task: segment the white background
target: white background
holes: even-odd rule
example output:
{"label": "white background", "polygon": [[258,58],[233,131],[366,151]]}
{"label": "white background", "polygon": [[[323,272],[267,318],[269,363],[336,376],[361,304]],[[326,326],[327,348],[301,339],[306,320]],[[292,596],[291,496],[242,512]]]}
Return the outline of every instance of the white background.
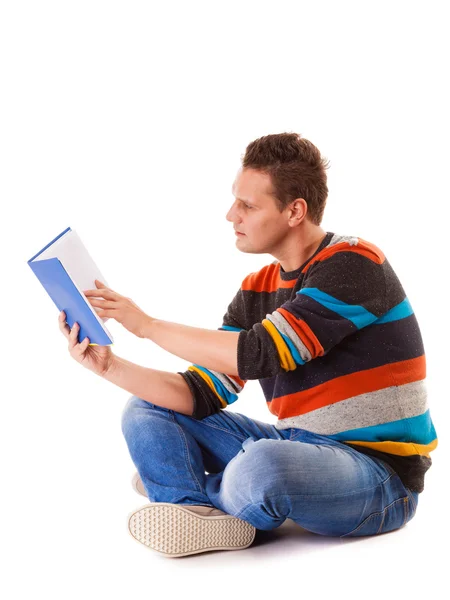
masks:
{"label": "white background", "polygon": [[[448,35],[443,2],[215,2],[7,1],[0,5],[1,92],[0,96],[2,388],[2,479],[1,542],[4,552],[2,584],[4,598],[156,597],[174,592],[185,598],[203,594],[222,597],[234,594],[343,597],[352,591],[374,598],[386,594],[434,594],[445,576],[437,544],[447,540],[448,406],[448,286],[446,210],[448,206]],[[233,228],[224,218],[232,202],[231,186],[247,144],[259,136],[293,130],[310,139],[330,161],[329,196],[322,227],[327,231],[358,236],[379,245],[396,271],[419,321],[426,352],[430,410],[439,440],[415,518],[403,529],[383,536],[347,541],[309,534],[287,522],[266,543],[238,552],[217,552],[170,560],[134,541],[127,531],[127,515],[146,502],[130,488],[134,469],[120,427],[121,412],[130,394],[84,369],[69,356],[66,340],[58,328],[56,308],[26,262],[68,225],[77,231],[113,290],[131,298],[152,317],[215,330],[244,276],[272,261],[272,256],[244,254],[237,250]],[[118,322],[108,321],[117,355],[144,366],[171,371],[187,369],[189,363],[126,331]],[[250,382],[231,409],[274,424],[258,382]]]}

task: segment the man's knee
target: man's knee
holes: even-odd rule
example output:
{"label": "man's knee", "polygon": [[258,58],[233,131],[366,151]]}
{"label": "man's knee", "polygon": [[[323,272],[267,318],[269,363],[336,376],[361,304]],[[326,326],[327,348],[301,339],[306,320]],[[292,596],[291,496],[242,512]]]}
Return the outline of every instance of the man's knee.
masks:
{"label": "man's knee", "polygon": [[261,497],[270,493],[272,489],[278,492],[280,488],[280,479],[286,471],[286,463],[279,450],[283,440],[275,440],[263,438],[258,440],[249,438],[243,442],[242,449],[226,466],[223,477],[223,484],[230,494],[237,494],[248,502],[257,502]]}
{"label": "man's knee", "polygon": [[[314,493],[318,487],[323,488],[323,481],[326,470],[323,464],[331,458],[315,446],[311,449],[311,445],[285,440],[263,438],[256,440],[249,438],[242,444],[242,449],[232,462],[228,465],[224,475],[228,477],[230,485],[234,487],[241,485],[249,499],[264,498],[273,495],[288,494],[293,492],[309,494]],[[333,476],[328,473],[328,477],[332,480]],[[298,444],[293,448],[293,443]]]}
{"label": "man's knee", "polygon": [[143,422],[145,422],[147,429],[149,420],[155,413],[170,413],[170,410],[159,406],[142,399],[137,396],[133,395],[128,400],[122,412],[121,421],[121,428],[125,438],[131,431],[141,427]]}
{"label": "man's knee", "polygon": [[129,428],[131,423],[136,420],[137,414],[139,409],[147,409],[152,407],[153,405],[143,400],[135,395],[132,395],[128,400],[122,412],[121,419],[121,428],[124,435],[125,435]]}

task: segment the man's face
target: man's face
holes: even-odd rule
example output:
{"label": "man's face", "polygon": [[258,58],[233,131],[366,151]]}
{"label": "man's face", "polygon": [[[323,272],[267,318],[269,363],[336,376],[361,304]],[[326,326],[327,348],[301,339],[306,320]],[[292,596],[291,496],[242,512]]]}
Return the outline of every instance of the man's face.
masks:
{"label": "man's face", "polygon": [[287,223],[287,211],[280,213],[276,205],[274,197],[269,193],[272,188],[270,176],[253,169],[244,169],[240,168],[232,187],[232,193],[235,198],[234,202],[226,215],[226,219],[232,223],[235,230],[245,235],[236,235],[236,244],[241,251],[251,253],[270,253],[277,248],[290,229]]}

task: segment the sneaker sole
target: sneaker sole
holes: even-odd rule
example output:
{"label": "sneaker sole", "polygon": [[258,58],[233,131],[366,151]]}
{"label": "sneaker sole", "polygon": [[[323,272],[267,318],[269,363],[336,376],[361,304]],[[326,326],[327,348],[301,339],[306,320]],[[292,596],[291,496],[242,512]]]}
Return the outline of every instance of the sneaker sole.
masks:
{"label": "sneaker sole", "polygon": [[256,533],[256,528],[249,523],[231,515],[202,516],[189,511],[181,505],[161,502],[149,504],[130,514],[128,520],[129,531],[133,538],[142,544],[159,552],[168,557],[177,557],[215,550],[235,550],[247,548],[254,540]]}

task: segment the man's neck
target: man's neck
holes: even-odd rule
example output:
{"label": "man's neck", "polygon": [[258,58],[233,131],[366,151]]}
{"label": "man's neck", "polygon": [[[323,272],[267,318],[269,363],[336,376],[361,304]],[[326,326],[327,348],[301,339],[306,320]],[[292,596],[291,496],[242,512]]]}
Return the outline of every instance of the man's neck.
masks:
{"label": "man's neck", "polygon": [[319,227],[319,230],[315,232],[314,238],[304,244],[300,250],[300,254],[298,247],[293,246],[292,253],[287,249],[285,257],[277,258],[282,268],[286,272],[294,271],[300,267],[315,253],[327,234],[328,233]]}

